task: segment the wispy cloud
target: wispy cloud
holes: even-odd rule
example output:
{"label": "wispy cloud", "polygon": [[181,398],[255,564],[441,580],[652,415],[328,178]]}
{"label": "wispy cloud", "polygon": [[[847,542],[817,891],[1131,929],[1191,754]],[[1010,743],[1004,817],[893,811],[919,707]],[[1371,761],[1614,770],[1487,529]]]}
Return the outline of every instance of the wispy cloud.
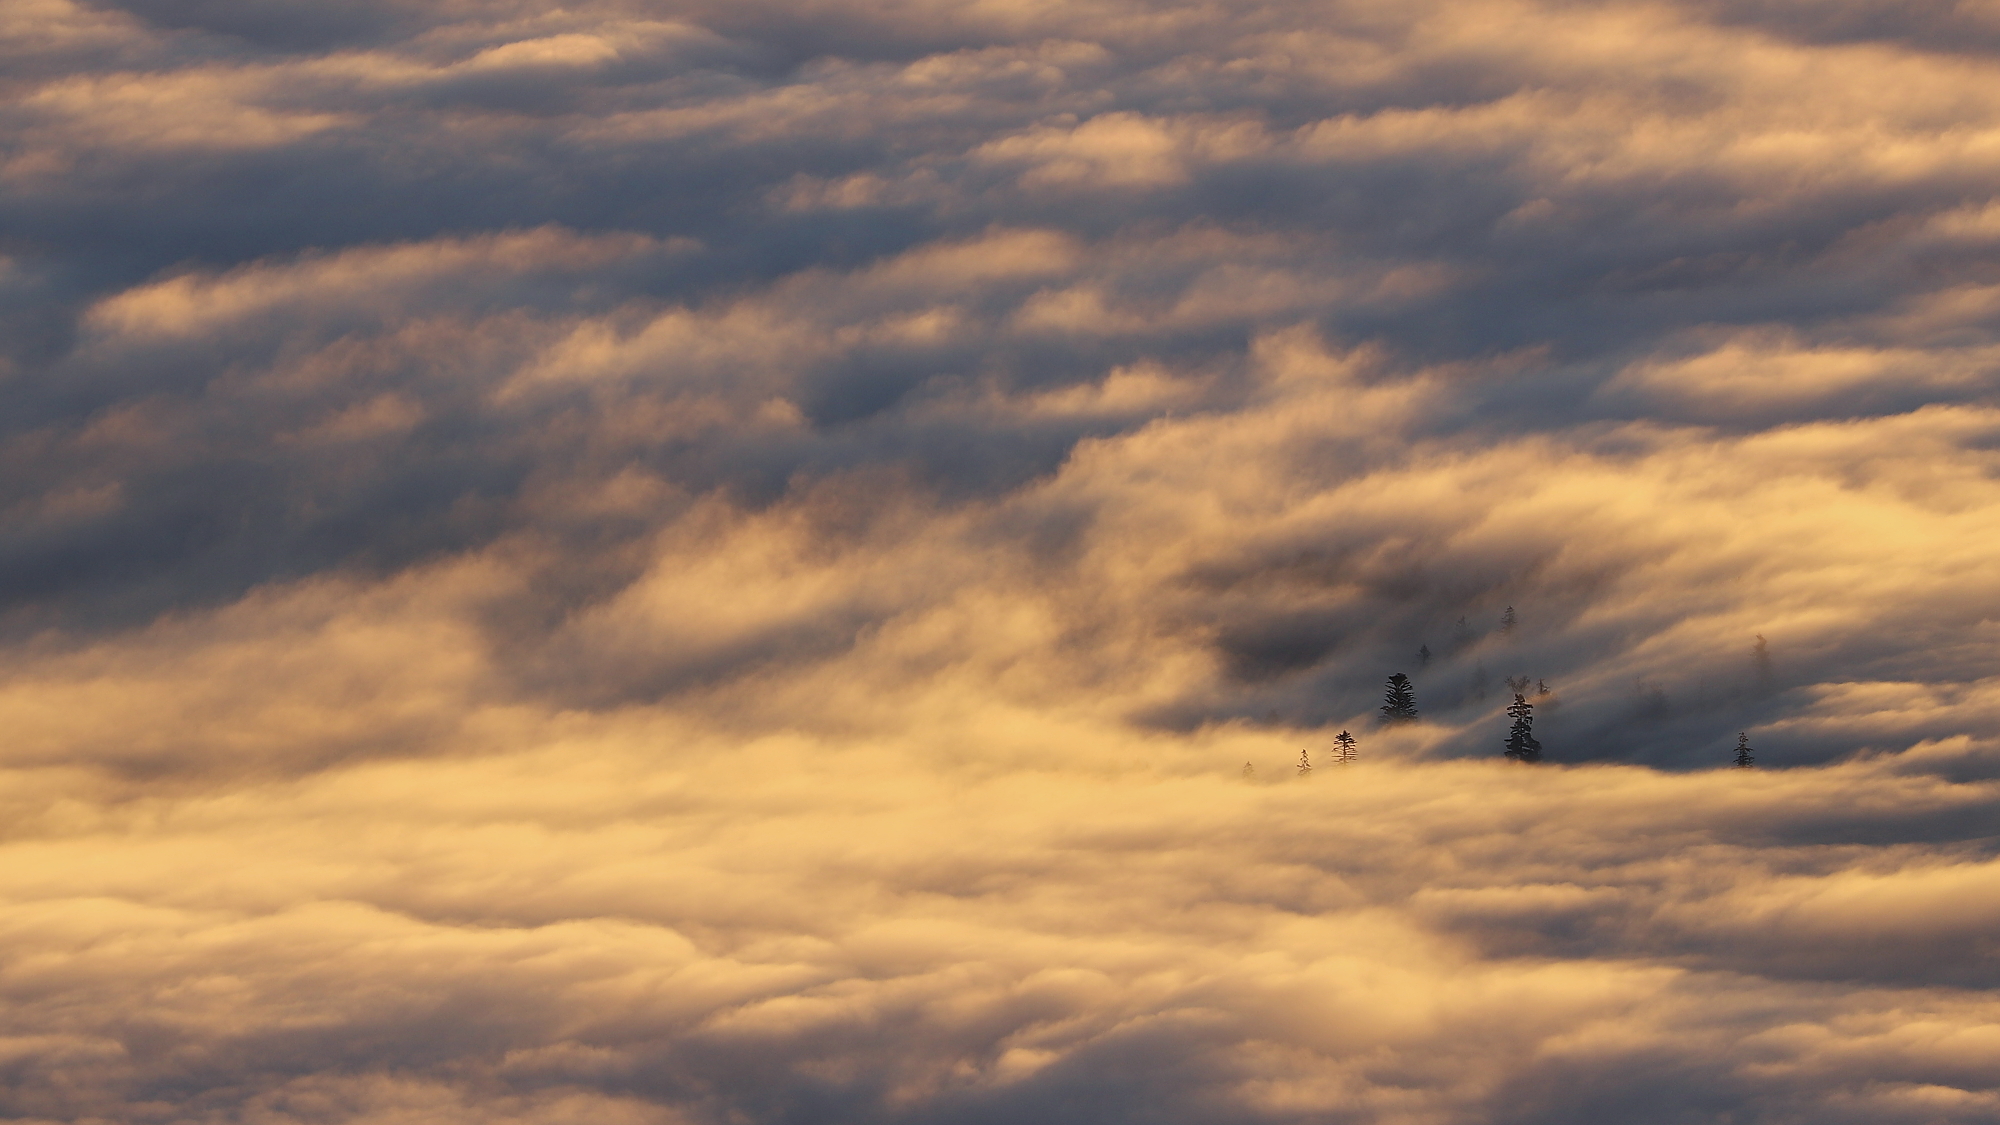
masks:
{"label": "wispy cloud", "polygon": [[[572,5],[27,0],[0,12],[0,816],[0,1114],[32,1121],[1011,1122],[2000,1121],[1992,1019],[2000,468],[1996,21],[1980,6],[1915,3],[1032,3]],[[1514,692],[1534,703],[1543,768],[1497,760]],[[1422,721],[1380,726],[1383,678],[1410,673]],[[1361,736],[1357,765],[1329,757],[1341,729]],[[1759,768],[1726,770],[1741,732]]]}

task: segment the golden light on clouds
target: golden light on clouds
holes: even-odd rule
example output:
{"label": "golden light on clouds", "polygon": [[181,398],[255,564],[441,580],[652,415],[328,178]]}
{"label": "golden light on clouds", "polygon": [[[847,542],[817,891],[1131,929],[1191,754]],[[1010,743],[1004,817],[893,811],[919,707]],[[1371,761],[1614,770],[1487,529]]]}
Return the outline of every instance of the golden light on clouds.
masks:
{"label": "golden light on clouds", "polygon": [[[2000,1123],[2000,582],[1995,16],[1977,5],[1700,0],[1671,3],[927,3],[419,4],[30,0],[0,12],[6,105],[0,214],[0,1118],[27,1123],[703,1125]],[[1390,674],[1411,676],[1418,721],[1383,721]],[[1545,748],[1532,767],[1502,757],[1510,727]]]}

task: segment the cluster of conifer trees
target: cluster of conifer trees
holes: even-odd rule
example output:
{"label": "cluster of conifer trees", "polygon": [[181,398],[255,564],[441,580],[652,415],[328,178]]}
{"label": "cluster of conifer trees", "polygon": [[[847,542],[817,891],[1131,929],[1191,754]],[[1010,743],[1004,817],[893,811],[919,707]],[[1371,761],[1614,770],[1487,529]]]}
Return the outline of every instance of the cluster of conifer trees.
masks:
{"label": "cluster of conifer trees", "polygon": [[[1514,696],[1506,711],[1511,723],[1505,742],[1504,756],[1511,760],[1526,763],[1542,761],[1542,745],[1533,735],[1533,705],[1526,696],[1529,679],[1523,676],[1508,678],[1507,683]],[[1406,674],[1398,672],[1390,676],[1386,686],[1385,702],[1380,709],[1383,724],[1390,725],[1414,722],[1418,718],[1412,682]],[[1516,612],[1510,604],[1501,616],[1500,631],[1503,635],[1513,633],[1519,623]],[[1431,654],[1427,644],[1419,648],[1419,664],[1428,664]],[[1539,695],[1549,695],[1546,684],[1538,681]],[[1461,617],[1460,629],[1466,629],[1465,621]]]}
{"label": "cluster of conifer trees", "polygon": [[[1511,723],[1504,741],[1503,756],[1512,761],[1534,764],[1543,760],[1543,746],[1533,733],[1534,705],[1526,696],[1527,677],[1507,681],[1514,690],[1513,701],[1505,711]],[[1384,726],[1416,722],[1418,717],[1413,684],[1408,675],[1398,672],[1389,677],[1385,686],[1385,703],[1379,708]],[[1344,728],[1336,737],[1332,758],[1333,764],[1349,764],[1357,759],[1358,739]],[[1739,733],[1733,761],[1736,768],[1746,769],[1755,767],[1755,754],[1746,733]],[[1300,776],[1309,775],[1314,768],[1308,750],[1302,748],[1296,770]],[[1550,694],[1545,682],[1537,681],[1540,695]],[[1246,762],[1243,774],[1252,776],[1255,770]]]}
{"label": "cluster of conifer trees", "polygon": [[[1503,757],[1516,762],[1535,763],[1543,760],[1543,748],[1533,731],[1534,704],[1526,697],[1527,677],[1507,680],[1513,690],[1513,701],[1505,711],[1511,723],[1504,741]],[[1413,684],[1409,676],[1401,672],[1390,675],[1385,686],[1385,702],[1380,708],[1382,725],[1395,725],[1418,721]],[[1739,734],[1733,760],[1736,768],[1754,768],[1755,755],[1745,732]],[[1336,739],[1335,762],[1346,763],[1355,760],[1355,738],[1344,729]],[[1299,769],[1303,775],[1312,769],[1303,749]],[[1540,696],[1551,694],[1545,682],[1536,681]]]}
{"label": "cluster of conifer trees", "polygon": [[[1525,697],[1526,676],[1517,680],[1509,678],[1508,684],[1514,690],[1513,701],[1506,710],[1511,724],[1505,743],[1504,756],[1511,760],[1530,763],[1542,760],[1542,745],[1533,735],[1533,704]],[[1384,726],[1415,722],[1418,717],[1412,681],[1406,674],[1398,672],[1390,676],[1386,684],[1385,701],[1380,709]],[[1549,694],[1544,683],[1541,694]]]}
{"label": "cluster of conifer trees", "polygon": [[[1534,736],[1534,704],[1528,697],[1529,677],[1508,677],[1506,682],[1514,698],[1505,711],[1510,723],[1504,742],[1503,757],[1523,764],[1543,761],[1543,746]],[[1419,718],[1411,677],[1398,671],[1387,678],[1380,722],[1386,726],[1416,722]],[[1332,764],[1348,764],[1357,759],[1357,739],[1345,729],[1335,739]],[[1733,760],[1736,769],[1754,768],[1756,758],[1746,733],[1740,733]],[[1757,636],[1755,652],[1760,674],[1767,676],[1769,661],[1763,636]],[[1500,633],[1509,634],[1517,627],[1518,618],[1512,605],[1507,607],[1501,618]],[[1313,768],[1309,752],[1302,748],[1296,770],[1300,776],[1309,775]],[[1418,649],[1419,666],[1428,665],[1432,655],[1427,643]],[[1552,695],[1545,681],[1535,680],[1538,698]],[[1255,775],[1253,767],[1246,762],[1243,771],[1246,777]],[[1458,623],[1462,631],[1468,627],[1462,617]]]}

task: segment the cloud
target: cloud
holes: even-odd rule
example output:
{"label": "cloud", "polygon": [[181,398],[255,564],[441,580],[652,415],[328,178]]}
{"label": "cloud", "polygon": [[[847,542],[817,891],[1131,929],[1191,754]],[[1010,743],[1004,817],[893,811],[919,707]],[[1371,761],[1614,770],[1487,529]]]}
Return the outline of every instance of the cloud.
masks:
{"label": "cloud", "polygon": [[[686,240],[664,245],[642,237],[613,235],[582,238],[560,229],[546,228],[465,239],[351,249],[332,256],[308,256],[299,262],[248,265],[221,275],[179,274],[125,291],[96,304],[82,317],[86,332],[124,346],[191,337],[210,340],[245,322],[269,324],[281,317],[292,320],[333,312],[379,319],[409,318],[427,300],[462,309],[495,283],[540,274],[592,276],[641,256],[690,251],[696,245]],[[507,308],[532,303],[535,294],[514,292],[498,295]]]}
{"label": "cloud", "polygon": [[[394,1112],[397,1105],[488,1106],[503,1117],[594,1104],[644,1120],[704,1120],[732,1105],[757,1114],[942,1119],[1177,1103],[1177,1119],[1290,1119],[1312,1113],[1480,1120],[1496,1098],[1525,1120],[1612,1107],[1638,1120],[1671,1119],[1690,1097],[1744,1097],[1841,1120],[1856,1096],[1890,1120],[1935,1120],[1935,1103],[1955,1099],[1976,1121],[1991,1079],[1980,993],[1924,977],[1902,945],[1864,939],[1837,919],[1858,908],[1906,933],[1977,932],[1976,888],[1991,864],[1907,859],[1864,876],[1839,855],[1862,797],[1892,840],[1952,805],[1990,817],[1993,790],[1891,778],[1864,768],[1671,778],[1623,768],[1543,777],[1490,766],[1357,766],[1307,783],[1246,787],[1220,774],[926,780],[878,751],[789,740],[682,746],[666,770],[643,728],[615,718],[525,757],[371,767],[307,784],[185,804],[175,823],[147,829],[146,866],[97,862],[135,829],[122,821],[25,846],[37,863],[12,868],[13,946],[31,955],[10,977],[24,1073],[11,1112],[64,1103],[58,1076],[88,1077],[104,1111],[246,1068],[264,1077],[250,1089],[209,1096],[214,1112]],[[184,1049],[132,1052],[104,1022],[135,1006]],[[1792,873],[1772,874],[1773,841],[1735,825],[1794,832]],[[1663,1072],[1697,1080],[1661,1105],[1645,1093]],[[1705,963],[1687,964],[1688,931],[1709,931]],[[1843,949],[1846,958],[1815,968],[1799,951]],[[1868,904],[1869,894],[1895,895],[1892,915]],[[1859,975],[1868,991],[1827,988]]]}
{"label": "cloud", "polygon": [[[0,229],[0,1116],[38,1122],[781,1122],[1934,1123],[2000,1120],[1994,1029],[1996,486],[1993,21],[1979,5],[1485,0],[853,4],[531,5],[30,0],[0,12]],[[1498,760],[1517,691],[1550,758],[1534,770]],[[1389,673],[1412,675],[1421,722],[1376,722]]]}

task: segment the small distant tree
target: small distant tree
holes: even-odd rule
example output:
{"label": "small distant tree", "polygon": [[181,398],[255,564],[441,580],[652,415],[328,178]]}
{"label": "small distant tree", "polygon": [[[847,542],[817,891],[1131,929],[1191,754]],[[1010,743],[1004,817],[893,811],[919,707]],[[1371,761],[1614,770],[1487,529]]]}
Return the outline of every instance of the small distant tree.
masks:
{"label": "small distant tree", "polygon": [[1346,764],[1355,761],[1357,757],[1357,739],[1344,728],[1335,738],[1336,748],[1336,761],[1341,764]]}
{"label": "small distant tree", "polygon": [[1428,644],[1421,644],[1417,654],[1420,670],[1427,667],[1432,658],[1432,654],[1427,645]]}
{"label": "small distant tree", "polygon": [[1510,634],[1515,628],[1518,622],[1514,607],[1510,605],[1504,611],[1500,620],[1500,631],[1504,634]]}
{"label": "small distant tree", "polygon": [[1411,680],[1406,674],[1398,672],[1389,677],[1386,684],[1385,703],[1380,709],[1384,723],[1393,724],[1412,722],[1418,718]]}
{"label": "small distant tree", "polygon": [[1545,697],[1553,693],[1544,680],[1538,679],[1536,682],[1538,696]]}
{"label": "small distant tree", "polygon": [[1515,693],[1513,703],[1507,708],[1507,714],[1512,721],[1505,745],[1505,755],[1508,759],[1521,762],[1540,762],[1542,755],[1542,746],[1533,736],[1533,706],[1521,693]]}
{"label": "small distant tree", "polygon": [[1245,780],[1254,780],[1255,776],[1255,771],[1254,766],[1250,761],[1246,761],[1241,770],[1241,777]]}
{"label": "small distant tree", "polygon": [[1748,744],[1747,733],[1739,733],[1738,743],[1735,750],[1734,761],[1736,768],[1743,769],[1753,768],[1755,764],[1754,749]]}
{"label": "small distant tree", "polygon": [[1505,681],[1510,691],[1517,694],[1525,694],[1531,680],[1525,676],[1507,676]]}
{"label": "small distant tree", "polygon": [[1296,769],[1299,776],[1304,777],[1309,776],[1313,768],[1310,762],[1308,750],[1302,748]]}

